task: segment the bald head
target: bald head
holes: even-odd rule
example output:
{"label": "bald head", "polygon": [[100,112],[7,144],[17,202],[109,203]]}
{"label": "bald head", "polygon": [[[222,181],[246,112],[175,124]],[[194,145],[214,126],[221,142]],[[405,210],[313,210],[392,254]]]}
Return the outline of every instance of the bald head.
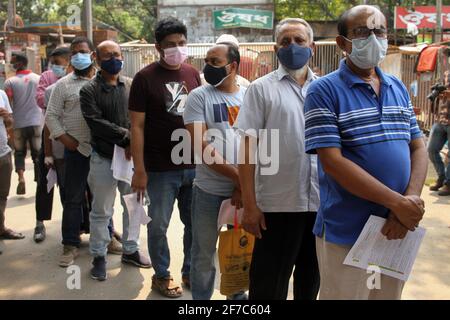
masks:
{"label": "bald head", "polygon": [[368,5],[359,5],[350,9],[343,13],[339,19],[338,24],[338,29],[339,35],[346,37],[352,37],[352,32],[356,29],[360,28],[377,29],[387,29],[387,23],[386,19],[384,15],[377,7]]}
{"label": "bald head", "polygon": [[96,50],[97,58],[100,61],[108,60],[114,57],[118,59],[122,59],[122,55],[120,46],[115,42],[110,40],[107,40],[102,42],[98,45]]}

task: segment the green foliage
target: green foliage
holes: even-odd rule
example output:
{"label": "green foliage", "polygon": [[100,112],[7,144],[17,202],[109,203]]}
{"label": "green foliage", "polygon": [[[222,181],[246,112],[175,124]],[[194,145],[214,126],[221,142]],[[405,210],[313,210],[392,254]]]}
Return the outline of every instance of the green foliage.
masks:
{"label": "green foliage", "polygon": [[[119,31],[120,40],[125,41],[132,39],[144,39],[150,42],[153,42],[153,30],[156,19],[156,8],[157,0],[93,0],[93,17],[96,23],[103,23],[112,27]],[[17,13],[21,16],[25,23],[46,23],[65,22],[72,15],[67,9],[72,5],[76,5],[83,9],[83,0],[32,0],[16,0],[16,5]],[[3,24],[7,18],[7,14],[8,0],[0,0],[0,20]]]}
{"label": "green foliage", "polygon": [[[340,15],[346,10],[356,5],[363,3],[361,0],[317,0],[312,1],[304,0],[275,0],[276,12],[276,18],[278,21],[287,17],[300,17],[307,20],[324,21],[337,20]],[[416,6],[425,5],[435,5],[436,1],[434,0],[367,0],[367,4],[379,6],[388,19],[390,24],[392,26],[394,9],[396,5],[411,7],[415,3]],[[450,0],[443,0],[443,5],[450,5]]]}

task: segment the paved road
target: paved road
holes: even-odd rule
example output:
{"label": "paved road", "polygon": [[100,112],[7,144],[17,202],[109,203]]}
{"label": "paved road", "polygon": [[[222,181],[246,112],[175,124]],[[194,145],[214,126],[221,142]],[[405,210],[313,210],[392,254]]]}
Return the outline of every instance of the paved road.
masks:
{"label": "paved road", "polygon": [[[68,290],[66,283],[69,276],[64,269],[58,267],[57,263],[61,248],[60,242],[61,206],[58,202],[58,197],[55,193],[54,218],[52,222],[47,223],[47,240],[41,244],[35,244],[32,239],[35,221],[34,200],[35,185],[32,181],[32,167],[28,159],[26,176],[28,182],[27,189],[28,193],[23,197],[15,196],[16,178],[14,173],[6,217],[8,226],[25,234],[27,238],[21,241],[0,241],[0,248],[4,251],[0,258],[0,299],[150,299],[154,300],[163,299],[159,294],[151,290],[151,278],[154,270],[144,270],[122,265],[119,256],[108,256],[108,281],[101,283],[89,279],[90,259],[88,249],[88,237],[84,235],[80,256],[76,262],[81,271],[81,290]],[[450,197],[440,198],[426,189],[424,193],[427,209],[426,216],[422,224],[428,230],[414,268],[410,281],[406,284],[403,299],[450,299]],[[182,225],[175,210],[168,236],[172,255],[172,272],[176,281],[181,281],[182,247]],[[146,229],[142,227],[141,238],[142,249],[147,251],[146,238]],[[115,219],[116,226],[120,231],[122,221],[118,213]],[[213,299],[224,299],[216,289]],[[190,293],[186,289],[184,299],[191,299]],[[119,203],[116,201],[117,212],[121,214]]]}

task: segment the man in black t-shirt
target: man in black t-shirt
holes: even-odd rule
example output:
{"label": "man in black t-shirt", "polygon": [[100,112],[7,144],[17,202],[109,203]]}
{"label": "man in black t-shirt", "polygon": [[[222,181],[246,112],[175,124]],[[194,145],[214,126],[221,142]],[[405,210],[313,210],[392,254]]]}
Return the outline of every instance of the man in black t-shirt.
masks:
{"label": "man in black t-shirt", "polygon": [[158,22],[155,33],[156,46],[161,58],[158,62],[151,64],[140,71],[134,78],[129,99],[129,105],[131,124],[131,148],[135,169],[132,184],[132,189],[142,196],[147,190],[150,198],[149,214],[152,220],[148,226],[148,244],[149,252],[155,272],[153,279],[152,288],[159,290],[162,294],[168,297],[179,297],[184,293],[180,286],[175,285],[169,270],[170,264],[170,254],[166,235],[172,213],[175,200],[177,200],[181,220],[185,226],[183,239],[184,249],[184,261],[182,269],[182,278],[185,285],[190,286],[189,276],[190,270],[190,254],[192,238],[191,231],[191,210],[192,186],[195,173],[194,166],[185,164],[180,165],[174,164],[171,158],[172,149],[178,142],[171,141],[172,133],[178,129],[184,129],[182,116],[187,95],[192,90],[201,85],[200,77],[198,71],[190,65],[184,63],[187,57],[187,30],[184,24],[172,17]]}

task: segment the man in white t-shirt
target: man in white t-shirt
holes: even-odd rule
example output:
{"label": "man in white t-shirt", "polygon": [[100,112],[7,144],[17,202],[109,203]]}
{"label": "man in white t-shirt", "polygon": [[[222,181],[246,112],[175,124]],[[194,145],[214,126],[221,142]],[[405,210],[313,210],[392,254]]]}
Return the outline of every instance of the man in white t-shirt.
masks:
{"label": "man in white t-shirt", "polygon": [[43,113],[36,102],[35,98],[40,76],[27,69],[28,64],[28,60],[25,54],[21,52],[12,53],[11,63],[16,71],[16,75],[6,80],[4,87],[12,107],[14,122],[14,148],[15,168],[18,175],[19,181],[16,193],[19,195],[24,195],[26,190],[24,174],[25,170],[25,159],[27,152],[27,145],[30,145],[30,152],[33,160],[36,180],[38,167],[37,161],[41,145],[41,136],[44,119]]}
{"label": "man in white t-shirt", "polygon": [[12,166],[11,149],[8,143],[8,130],[11,130],[13,125],[12,112],[7,95],[3,90],[0,90],[0,239],[14,240],[23,239],[23,235],[5,227],[5,213],[11,181]]}
{"label": "man in white t-shirt", "polygon": [[[222,202],[231,198],[233,203],[239,209],[241,205],[240,185],[237,164],[238,135],[234,131],[232,127],[238,115],[246,89],[237,85],[236,78],[239,69],[240,57],[237,47],[232,44],[219,44],[210,49],[207,54],[204,72],[205,78],[208,84],[196,89],[189,94],[183,116],[186,127],[189,131],[193,144],[203,146],[196,156],[202,158],[202,163],[196,166],[192,203],[192,232],[191,267],[191,287],[193,300],[210,300],[214,291],[215,271],[215,256],[217,239],[219,234],[217,224],[218,216]],[[204,154],[215,155],[213,161],[203,158]],[[242,293],[236,293],[240,294],[229,299],[239,299],[246,296]],[[202,139],[206,133],[207,140]]]}

